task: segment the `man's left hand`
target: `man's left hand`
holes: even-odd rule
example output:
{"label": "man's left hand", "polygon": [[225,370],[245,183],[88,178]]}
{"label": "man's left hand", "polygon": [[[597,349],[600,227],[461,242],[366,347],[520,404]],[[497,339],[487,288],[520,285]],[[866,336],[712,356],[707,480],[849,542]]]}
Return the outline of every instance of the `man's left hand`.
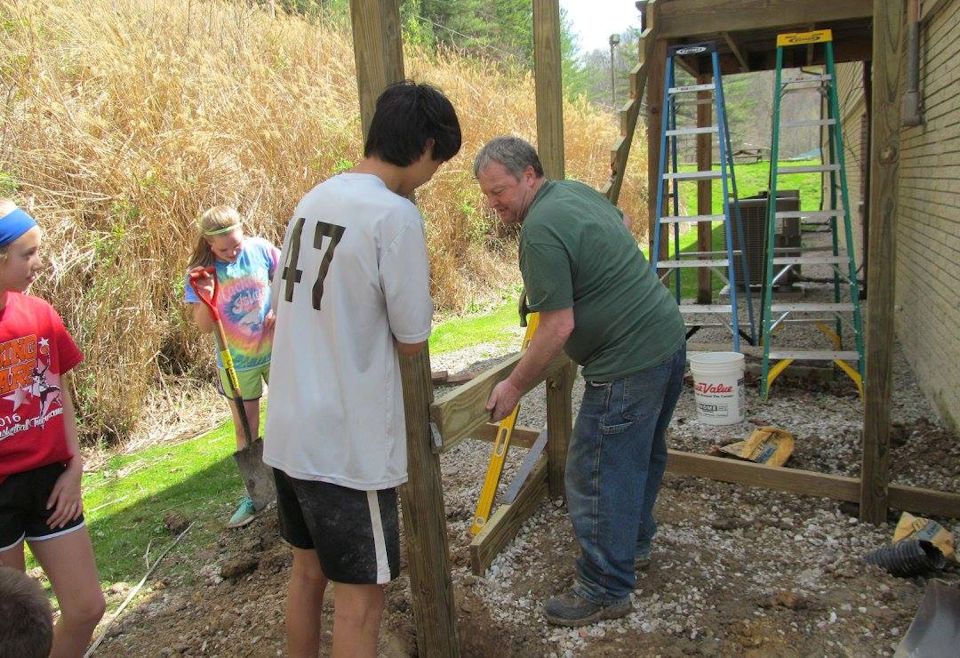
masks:
{"label": "man's left hand", "polygon": [[496,385],[491,394],[485,407],[491,414],[491,422],[498,422],[510,414],[517,405],[523,393],[514,386],[508,378]]}

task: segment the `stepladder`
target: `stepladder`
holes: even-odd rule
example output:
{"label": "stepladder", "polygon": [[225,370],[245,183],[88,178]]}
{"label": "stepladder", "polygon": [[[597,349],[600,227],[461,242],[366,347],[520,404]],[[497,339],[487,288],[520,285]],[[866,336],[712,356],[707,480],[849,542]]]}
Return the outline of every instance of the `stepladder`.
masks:
{"label": "stepladder", "polygon": [[[761,317],[761,337],[763,348],[760,389],[761,397],[768,398],[773,382],[791,365],[798,362],[833,363],[852,380],[862,395],[865,372],[862,314],[848,189],[845,171],[843,135],[837,92],[831,29],[810,32],[779,34],[777,40],[771,147],[770,189],[766,227],[764,282]],[[794,130],[820,130],[821,161],[817,164],[781,162],[782,132]],[[822,193],[819,210],[781,210],[777,208],[778,187],[797,186],[797,181],[810,176],[820,177]],[[822,48],[824,65],[813,70],[783,71],[784,49],[792,47]],[[793,94],[820,94],[819,116],[784,119],[784,108]],[[818,293],[812,286],[802,291],[800,297],[785,298],[783,282],[798,275],[802,268],[806,280],[817,280],[809,272],[819,270],[824,289]],[[799,227],[800,243],[785,247],[777,245],[777,236],[786,233],[790,222]]]}
{"label": "stepladder", "polygon": [[[744,245],[730,134],[727,119],[718,51],[715,42],[670,47],[666,55],[660,134],[660,154],[653,250],[650,259],[662,281],[673,290],[686,324],[688,339],[704,327],[725,327],[729,331],[732,351],[740,351],[740,339],[756,344],[753,304],[749,288],[749,267],[745,253],[735,245]],[[710,153],[715,147],[719,155],[719,166],[702,169],[682,165],[680,159],[692,140],[710,138]],[[688,289],[704,269],[726,283],[727,299],[692,300]],[[720,207],[711,206],[705,215],[692,208],[690,188],[704,183],[721,185]],[[682,57],[707,61],[710,74],[687,85],[676,77],[677,59]],[[712,245],[706,250],[692,250],[681,245],[682,238],[697,225],[710,231]],[[690,125],[690,106],[711,105],[713,125]],[[718,249],[712,238],[715,228],[722,237]]]}

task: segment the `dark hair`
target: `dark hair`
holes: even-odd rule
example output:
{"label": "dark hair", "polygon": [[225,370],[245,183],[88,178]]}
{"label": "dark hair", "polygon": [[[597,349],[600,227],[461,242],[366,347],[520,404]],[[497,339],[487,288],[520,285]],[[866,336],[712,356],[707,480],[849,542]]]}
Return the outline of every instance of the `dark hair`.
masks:
{"label": "dark hair", "polygon": [[474,176],[476,177],[482,169],[492,162],[496,162],[502,165],[514,178],[519,179],[528,166],[532,167],[537,177],[544,177],[544,171],[540,160],[536,151],[532,145],[519,137],[509,136],[501,136],[493,139],[483,146],[474,161]]}
{"label": "dark hair", "polygon": [[53,639],[53,623],[51,606],[40,585],[21,571],[6,567],[0,567],[0,658],[45,658],[49,655]]}
{"label": "dark hair", "polygon": [[374,115],[370,125],[364,151],[364,157],[374,156],[395,166],[404,167],[414,163],[426,151],[428,139],[433,141],[431,160],[444,162],[454,157],[461,147],[461,132],[458,118],[451,102],[436,87],[405,80],[389,86],[378,98]]}

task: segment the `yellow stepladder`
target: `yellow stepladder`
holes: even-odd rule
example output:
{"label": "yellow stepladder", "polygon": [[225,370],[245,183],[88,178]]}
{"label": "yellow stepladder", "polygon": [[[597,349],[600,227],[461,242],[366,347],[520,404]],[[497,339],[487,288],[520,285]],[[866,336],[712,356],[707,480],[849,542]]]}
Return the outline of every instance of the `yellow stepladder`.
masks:
{"label": "yellow stepladder", "polygon": [[[510,414],[500,421],[485,479],[475,511],[473,523],[470,529],[470,534],[475,536],[481,531],[488,521],[502,474],[504,463],[520,408],[519,401]],[[533,312],[527,319],[527,325],[521,348],[521,352],[525,351],[532,339],[539,323],[539,313]]]}

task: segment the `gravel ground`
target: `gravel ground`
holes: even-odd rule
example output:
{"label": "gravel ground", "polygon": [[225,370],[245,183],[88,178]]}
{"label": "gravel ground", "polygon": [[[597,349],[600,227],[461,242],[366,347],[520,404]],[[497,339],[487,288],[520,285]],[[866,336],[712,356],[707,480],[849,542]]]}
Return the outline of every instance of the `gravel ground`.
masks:
{"label": "gravel ground", "polygon": [[[441,458],[450,550],[462,653],[466,656],[890,656],[911,622],[930,576],[960,584],[960,572],[952,563],[938,573],[899,579],[863,562],[862,555],[890,541],[897,516],[880,526],[861,524],[849,507],[833,501],[666,474],[656,512],[660,526],[649,571],[639,572],[632,615],[579,630],[547,626],[540,609],[544,600],[566,589],[572,580],[577,549],[565,507],[560,501],[545,502],[482,578],[470,573],[468,528],[489,458],[490,443],[466,440]],[[239,533],[224,532],[218,544],[197,557],[197,582],[158,582],[141,604],[114,628],[99,655],[153,656],[158,655],[280,656],[283,650],[282,603],[289,566],[287,550],[277,539],[276,519],[266,516]],[[862,406],[849,380],[809,381],[781,378],[769,402],[758,401],[755,379],[747,378],[745,423],[718,428],[697,421],[692,387],[685,388],[670,428],[669,447],[706,454],[712,446],[744,438],[758,425],[773,424],[795,434],[796,450],[786,466],[842,475],[857,475]],[[960,490],[960,440],[940,425],[898,348],[895,352],[891,471],[895,482],[955,492]],[[417,655],[406,571],[389,588],[380,649],[381,656]],[[433,369],[480,371],[501,355],[489,345],[433,358]],[[545,423],[543,386],[524,399],[519,423],[537,428]],[[515,447],[508,456],[503,482],[509,482],[526,451]],[[936,519],[953,532],[960,531],[955,519]],[[574,388],[575,411],[584,385],[579,377]]]}

